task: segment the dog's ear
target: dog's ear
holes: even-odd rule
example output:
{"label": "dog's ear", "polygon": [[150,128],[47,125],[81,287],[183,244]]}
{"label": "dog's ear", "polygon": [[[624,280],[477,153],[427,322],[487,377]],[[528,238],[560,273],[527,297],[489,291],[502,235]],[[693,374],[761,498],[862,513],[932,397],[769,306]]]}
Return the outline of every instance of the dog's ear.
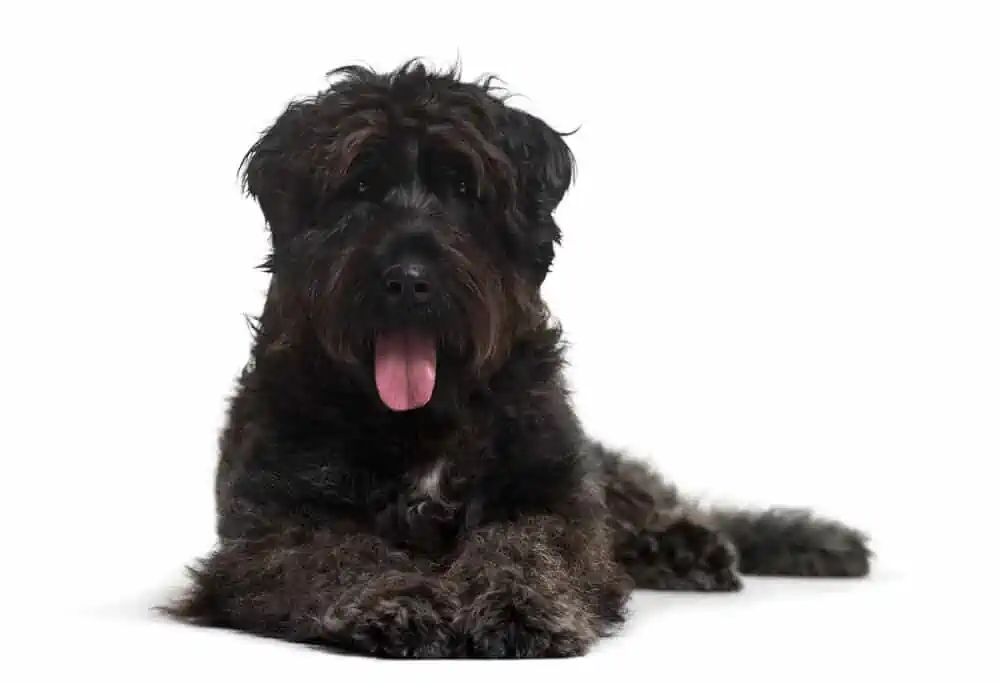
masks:
{"label": "dog's ear", "polygon": [[518,181],[522,199],[527,201],[533,210],[551,214],[558,207],[573,181],[575,170],[573,155],[562,134],[556,131],[541,119],[519,109],[508,107],[508,117],[502,131],[507,152],[517,167]]}
{"label": "dog's ear", "polygon": [[307,125],[307,105],[303,103],[293,103],[265,130],[244,156],[241,166],[243,186],[248,195],[254,199],[260,207],[274,240],[291,232],[315,199],[314,193],[310,191],[310,169],[303,163],[302,152],[298,149],[304,137],[302,132]]}
{"label": "dog's ear", "polygon": [[502,130],[506,151],[517,170],[517,186],[521,210],[532,225],[530,250],[531,268],[539,285],[545,279],[553,261],[555,248],[561,239],[561,232],[552,215],[563,199],[573,181],[575,172],[575,159],[562,134],[556,131],[541,119],[519,109],[507,107],[508,116]]}

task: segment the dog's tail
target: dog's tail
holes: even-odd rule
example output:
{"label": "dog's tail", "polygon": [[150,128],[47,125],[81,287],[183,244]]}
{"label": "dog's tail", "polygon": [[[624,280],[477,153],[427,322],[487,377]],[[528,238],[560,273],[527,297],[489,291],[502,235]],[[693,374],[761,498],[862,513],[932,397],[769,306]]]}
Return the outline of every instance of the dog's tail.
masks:
{"label": "dog's tail", "polygon": [[714,508],[707,512],[713,524],[733,542],[739,554],[739,571],[746,575],[769,576],[830,577],[863,577],[869,574],[873,554],[870,548],[868,535],[835,520],[821,518],[807,510],[777,508],[761,511]]}

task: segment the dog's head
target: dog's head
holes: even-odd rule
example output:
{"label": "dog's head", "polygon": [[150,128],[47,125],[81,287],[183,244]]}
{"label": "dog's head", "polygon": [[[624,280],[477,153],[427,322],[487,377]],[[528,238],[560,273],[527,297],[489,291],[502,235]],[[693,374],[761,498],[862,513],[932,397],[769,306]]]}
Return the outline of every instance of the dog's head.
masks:
{"label": "dog's head", "polygon": [[271,233],[272,252],[265,266],[272,272],[272,305],[281,311],[282,326],[308,331],[332,358],[369,377],[370,387],[391,410],[410,410],[429,403],[438,384],[487,373],[500,365],[519,337],[545,324],[545,309],[539,292],[561,235],[552,215],[572,181],[573,158],[561,135],[536,117],[508,105],[489,80],[465,83],[455,71],[435,72],[413,62],[385,75],[358,66],[335,70],[330,88],[312,98],[291,103],[248,152],[243,166],[246,191],[258,201]]}

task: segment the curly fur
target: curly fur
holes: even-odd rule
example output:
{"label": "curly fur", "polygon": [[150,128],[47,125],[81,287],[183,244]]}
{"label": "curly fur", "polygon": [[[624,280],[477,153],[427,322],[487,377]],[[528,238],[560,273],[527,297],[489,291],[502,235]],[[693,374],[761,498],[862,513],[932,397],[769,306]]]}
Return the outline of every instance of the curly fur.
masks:
{"label": "curly fur", "polygon": [[[622,623],[633,588],[735,592],[741,575],[866,576],[870,555],[864,535],[837,522],[815,519],[806,512],[703,510],[685,499],[649,466],[591,440],[578,423],[563,379],[563,340],[539,293],[562,233],[552,215],[571,184],[575,161],[563,137],[539,119],[509,105],[490,79],[474,82],[412,62],[388,74],[350,66],[333,72],[329,89],[289,106],[251,148],[243,164],[246,189],[258,202],[271,232],[270,290],[254,331],[254,347],[230,405],[221,440],[216,486],[218,545],[191,569],[191,587],[165,610],[193,623],[388,657],[560,657],[581,655]],[[437,383],[428,405],[408,411],[391,411],[380,401],[372,377],[372,343],[382,331],[403,324],[432,332],[439,352]],[[403,244],[430,256],[437,278],[434,304],[418,311],[388,310],[376,276],[388,253]]]}

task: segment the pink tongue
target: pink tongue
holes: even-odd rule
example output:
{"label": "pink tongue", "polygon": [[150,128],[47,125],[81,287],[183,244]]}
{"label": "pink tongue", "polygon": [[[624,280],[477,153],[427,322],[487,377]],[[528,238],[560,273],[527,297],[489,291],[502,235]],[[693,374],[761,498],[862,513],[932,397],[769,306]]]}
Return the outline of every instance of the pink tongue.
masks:
{"label": "pink tongue", "polygon": [[412,333],[397,333],[389,335],[380,335],[376,341],[374,362],[376,386],[383,402],[393,411],[404,411],[421,407],[428,403],[434,390],[436,374],[436,350],[434,340],[424,335]]}

